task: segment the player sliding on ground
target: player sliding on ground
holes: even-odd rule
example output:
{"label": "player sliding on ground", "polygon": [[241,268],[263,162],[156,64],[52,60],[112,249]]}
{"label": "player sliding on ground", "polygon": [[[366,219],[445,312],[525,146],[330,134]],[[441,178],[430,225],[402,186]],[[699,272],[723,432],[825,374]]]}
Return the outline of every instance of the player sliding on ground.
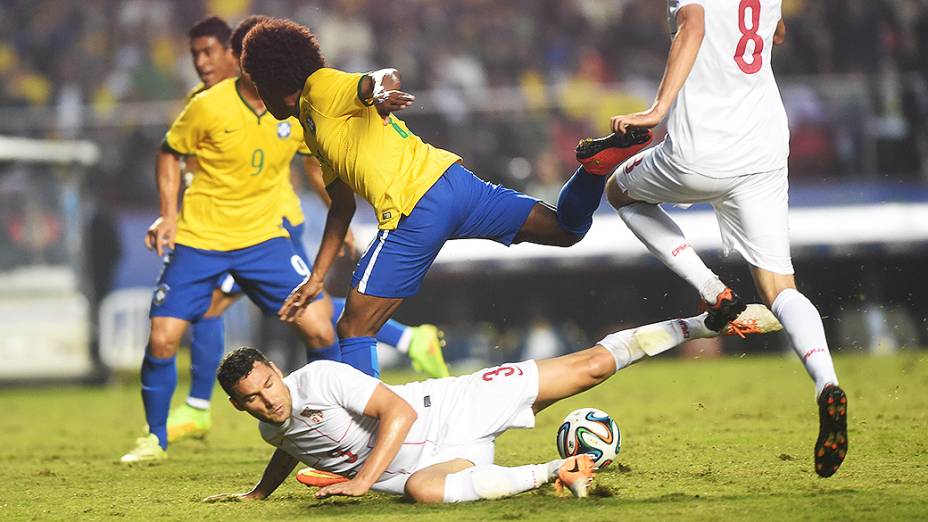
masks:
{"label": "player sliding on ground", "polygon": [[[459,502],[505,497],[528,491],[556,479],[576,496],[583,497],[593,476],[593,461],[588,455],[517,467],[494,466],[494,439],[508,429],[534,427],[536,413],[560,400],[587,390],[648,355],[656,355],[689,339],[719,335],[705,326],[704,316],[671,320],[609,335],[591,348],[553,359],[506,364],[464,376],[389,386],[344,364],[328,361],[312,362],[283,379],[282,373],[255,348],[241,348],[226,355],[218,370],[218,380],[234,406],[258,419],[262,438],[276,448],[259,483],[248,493],[214,495],[205,501],[265,499],[288,477],[298,462],[351,479],[319,488],[315,496],[361,496],[371,490],[404,495],[417,502]],[[758,332],[774,331],[780,326],[762,305],[751,305],[766,312]]]}
{"label": "player sliding on ground", "polygon": [[755,284],[763,301],[781,321],[799,358],[814,381],[821,425],[814,447],[815,471],[824,478],[835,474],[848,450],[847,397],[839,385],[819,312],[810,300],[796,289],[789,243],[788,208],[788,175],[789,133],[786,115],[771,66],[771,49],[786,37],[779,0],[669,0],[670,25],[674,35],[665,72],[652,108],[640,113],[614,116],[610,122],[617,135],[653,128],[667,117],[667,138],[612,171],[606,190],[608,199],[631,230],[659,259],[698,290],[716,318],[709,326],[720,326],[739,313],[745,304],[700,260],[673,219],[657,205],[662,202],[713,204],[726,250],[735,250],[750,264]]}
{"label": "player sliding on ground", "polygon": [[[374,334],[406,298],[416,294],[424,277],[446,240],[461,238],[487,238],[506,245],[523,242],[569,247],[582,239],[592,224],[592,215],[602,199],[605,179],[579,169],[562,189],[556,210],[531,197],[481,180],[463,166],[460,156],[432,146],[420,139],[392,112],[408,107],[415,98],[401,91],[398,73],[391,68],[361,75],[328,68],[313,34],[307,28],[287,20],[272,19],[257,24],[245,37],[242,63],[272,115],[280,119],[296,117],[304,128],[306,144],[319,161],[332,202],[311,275],[291,295],[278,313],[287,321],[299,314],[323,290],[323,282],[340,247],[355,211],[355,192],[365,198],[375,209],[380,231],[358,264],[337,331],[342,352],[375,351]],[[638,134],[632,133],[611,143],[613,166],[643,148],[651,138],[649,130]]]}

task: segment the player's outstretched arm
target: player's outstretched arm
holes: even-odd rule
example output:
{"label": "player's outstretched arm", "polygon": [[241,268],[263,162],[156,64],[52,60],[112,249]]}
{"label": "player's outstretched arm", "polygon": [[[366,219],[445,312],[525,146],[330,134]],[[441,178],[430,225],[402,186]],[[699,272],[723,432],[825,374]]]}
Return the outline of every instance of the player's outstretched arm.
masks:
{"label": "player's outstretched arm", "polygon": [[[313,156],[303,156],[303,162],[304,170],[307,176],[310,186],[327,208],[330,208],[332,200],[327,191],[323,179],[323,173],[320,165],[317,159]],[[344,246],[339,255],[345,254],[352,258],[355,258],[355,242],[350,227],[346,234],[344,242]]]}
{"label": "player's outstretched arm", "polygon": [[172,152],[163,149],[158,152],[156,160],[156,183],[159,195],[160,216],[151,224],[146,233],[145,244],[149,250],[156,250],[159,256],[163,256],[165,246],[173,249],[177,226],[178,208],[178,200],[180,185],[180,158]]}
{"label": "player's outstretched arm", "polygon": [[368,105],[372,104],[376,106],[379,114],[383,117],[386,125],[389,114],[409,107],[415,99],[413,95],[399,90],[401,85],[401,78],[397,70],[391,68],[374,71],[366,74],[362,79],[359,95]]}
{"label": "player's outstretched arm", "polygon": [[325,277],[342,247],[356,208],[353,190],[340,180],[336,178],[327,188],[328,193],[331,198],[331,202],[322,239],[313,265],[313,269],[309,277],[289,295],[279,310],[278,315],[280,319],[289,322],[294,322],[299,315],[302,309],[309,305],[318,294],[323,290]]}
{"label": "player's outstretched arm", "polygon": [[611,129],[624,135],[628,127],[641,128],[651,128],[657,126],[665,117],[690,73],[703,40],[705,28],[705,9],[699,4],[691,4],[681,8],[677,14],[678,31],[672,42],[665,70],[654,102],[648,110],[634,114],[615,116],[611,118]]}
{"label": "player's outstretched arm", "polygon": [[379,419],[378,433],[372,450],[358,474],[350,480],[321,488],[314,496],[321,498],[337,495],[348,496],[362,496],[366,494],[396,456],[417,417],[415,410],[403,399],[384,385],[379,383],[364,409],[364,415]]}
{"label": "player's outstretched arm", "polygon": [[297,459],[280,449],[276,449],[266,467],[260,482],[250,491],[246,493],[228,493],[213,495],[202,500],[205,502],[220,502],[246,500],[262,500],[271,495],[290,474],[298,463]]}

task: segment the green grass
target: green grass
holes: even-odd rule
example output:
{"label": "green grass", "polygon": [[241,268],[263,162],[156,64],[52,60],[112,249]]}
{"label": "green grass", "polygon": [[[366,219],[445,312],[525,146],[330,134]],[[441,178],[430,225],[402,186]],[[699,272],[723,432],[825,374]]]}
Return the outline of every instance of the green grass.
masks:
{"label": "green grass", "polygon": [[[21,389],[0,391],[3,415],[0,419],[0,520],[94,519],[167,520],[347,518],[354,520],[399,520],[414,515],[429,519],[461,520],[514,519],[602,520],[649,519],[866,519],[927,519],[928,511],[928,352],[912,352],[892,357],[843,356],[835,361],[849,397],[851,430],[849,458],[836,476],[825,481],[813,473],[811,453],[817,426],[812,387],[800,364],[792,357],[755,357],[686,361],[667,359],[647,362],[624,372],[597,388],[542,412],[535,430],[509,432],[498,440],[497,462],[506,465],[540,462],[556,457],[554,438],[559,420],[574,407],[591,406],[609,411],[617,420],[625,438],[618,463],[597,476],[596,497],[583,501],[555,497],[548,488],[508,499],[447,506],[417,506],[391,496],[316,501],[305,487],[290,479],[267,502],[204,504],[199,499],[214,493],[246,490],[257,480],[271,451],[260,439],[254,421],[222,401],[216,402],[215,426],[207,442],[191,441],[174,445],[168,462],[157,466],[126,467],[117,463],[144,425],[137,383],[102,388]],[[174,399],[181,400],[187,388],[183,383]],[[407,376],[390,375],[393,382]]]}

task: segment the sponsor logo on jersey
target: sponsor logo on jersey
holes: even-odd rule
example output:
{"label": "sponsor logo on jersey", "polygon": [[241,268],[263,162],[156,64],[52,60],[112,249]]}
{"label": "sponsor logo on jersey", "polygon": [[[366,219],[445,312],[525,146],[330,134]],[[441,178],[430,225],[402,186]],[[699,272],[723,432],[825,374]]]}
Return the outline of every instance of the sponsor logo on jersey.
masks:
{"label": "sponsor logo on jersey", "polygon": [[278,123],[277,129],[277,134],[280,139],[284,139],[288,138],[291,134],[291,124],[286,121]]}
{"label": "sponsor logo on jersey", "polygon": [[312,134],[316,134],[316,127],[314,122],[311,117],[307,115],[304,120],[305,128],[309,130]]}
{"label": "sponsor logo on jersey", "polygon": [[642,163],[643,159],[643,158],[639,157],[639,158],[632,162],[627,163],[624,170],[626,174],[630,174],[632,170]]}
{"label": "sponsor logo on jersey", "polygon": [[312,423],[316,424],[321,423],[324,419],[324,413],[319,410],[315,410],[308,408],[304,408],[300,414],[300,416],[305,417]]}

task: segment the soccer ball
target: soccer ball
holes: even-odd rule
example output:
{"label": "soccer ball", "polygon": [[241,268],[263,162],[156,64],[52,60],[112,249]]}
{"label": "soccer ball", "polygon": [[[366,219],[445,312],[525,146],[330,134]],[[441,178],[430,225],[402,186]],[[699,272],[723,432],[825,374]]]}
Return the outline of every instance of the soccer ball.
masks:
{"label": "soccer ball", "polygon": [[584,453],[591,454],[597,469],[607,466],[614,460],[621,447],[621,433],[615,422],[606,412],[593,408],[582,408],[569,413],[558,429],[557,436],[557,448],[561,458],[565,458]]}

